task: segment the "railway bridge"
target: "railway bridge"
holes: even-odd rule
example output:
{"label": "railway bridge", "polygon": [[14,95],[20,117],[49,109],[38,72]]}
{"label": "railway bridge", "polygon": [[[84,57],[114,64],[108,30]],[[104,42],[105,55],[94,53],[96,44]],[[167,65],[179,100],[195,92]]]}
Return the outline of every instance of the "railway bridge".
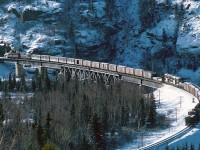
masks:
{"label": "railway bridge", "polygon": [[98,68],[88,67],[81,65],[64,63],[48,61],[20,58],[10,58],[0,57],[0,61],[3,62],[14,62],[15,64],[15,73],[17,77],[21,74],[24,65],[28,65],[35,66],[39,68],[39,73],[44,73],[45,69],[49,68],[61,70],[59,74],[65,76],[69,73],[71,77],[75,77],[76,76],[81,79],[92,79],[96,80],[100,77],[106,84],[110,81],[122,80],[128,82],[134,83],[140,85],[146,86],[154,88],[158,88],[163,86],[161,82],[152,79],[144,78],[136,76],[129,75],[124,73],[120,73],[115,71],[105,70]]}

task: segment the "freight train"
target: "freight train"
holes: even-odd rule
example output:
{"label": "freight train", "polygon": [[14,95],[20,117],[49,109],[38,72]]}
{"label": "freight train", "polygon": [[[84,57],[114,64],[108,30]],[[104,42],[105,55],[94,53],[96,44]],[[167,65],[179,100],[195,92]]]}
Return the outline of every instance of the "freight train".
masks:
{"label": "freight train", "polygon": [[[13,59],[26,59],[42,61],[54,62],[64,64],[77,65],[87,67],[91,69],[91,68],[105,70],[115,72],[117,72],[122,75],[126,75],[153,80],[156,82],[164,83],[172,85],[183,89],[191,94],[199,100],[200,100],[200,87],[197,86],[192,83],[188,82],[182,82],[180,77],[169,74],[164,74],[164,76],[162,77],[156,77],[153,75],[155,74],[150,71],[145,70],[141,69],[137,69],[120,65],[111,64],[103,62],[92,61],[80,59],[64,57],[60,57],[45,55],[38,55],[34,54],[30,55],[15,53],[9,52],[11,53],[7,53],[3,56],[6,58]],[[187,117],[185,118],[186,124],[187,125],[192,125],[199,121],[200,111],[200,109],[199,104],[195,109],[189,112]]]}

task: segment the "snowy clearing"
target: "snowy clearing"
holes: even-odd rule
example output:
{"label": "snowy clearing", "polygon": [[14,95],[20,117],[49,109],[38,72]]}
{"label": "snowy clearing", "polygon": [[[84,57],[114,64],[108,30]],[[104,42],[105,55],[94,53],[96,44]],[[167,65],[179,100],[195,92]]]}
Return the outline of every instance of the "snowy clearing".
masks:
{"label": "snowy clearing", "polygon": [[[167,118],[167,120],[162,120],[171,122],[169,127],[162,130],[157,130],[149,132],[142,131],[138,136],[137,140],[132,141],[132,143],[126,145],[120,150],[124,150],[137,149],[147,145],[155,143],[164,139],[178,132],[186,127],[185,124],[185,116],[187,116],[188,112],[192,109],[198,104],[198,100],[192,95],[189,93],[183,90],[169,85],[165,85],[161,88],[157,89],[154,93],[157,103],[157,110],[159,114],[165,114]],[[193,103],[193,97],[195,101]],[[160,96],[160,101],[159,99]]]}

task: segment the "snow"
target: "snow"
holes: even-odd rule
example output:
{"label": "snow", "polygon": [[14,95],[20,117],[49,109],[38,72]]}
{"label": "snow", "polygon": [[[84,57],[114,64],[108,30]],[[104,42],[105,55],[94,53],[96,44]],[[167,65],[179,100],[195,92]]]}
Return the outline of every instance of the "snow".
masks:
{"label": "snow", "polygon": [[188,1],[183,3],[185,8],[190,5],[191,6],[187,9],[182,22],[183,22],[181,26],[179,31],[179,35],[177,43],[177,48],[179,51],[180,52],[187,53],[200,54],[200,18],[199,20],[200,14],[200,2],[196,1]]}
{"label": "snow", "polygon": [[182,68],[179,70],[177,74],[183,78],[184,78],[188,81],[190,81],[199,85],[200,83],[200,67],[195,71],[194,71],[190,69]]}
{"label": "snow", "polygon": [[[188,112],[194,108],[198,103],[198,101],[194,96],[187,92],[181,89],[174,87],[170,85],[164,85],[164,86],[156,90],[154,93],[157,103],[157,113],[166,115],[167,119],[162,121],[166,121],[170,122],[170,126],[165,128],[161,130],[160,129],[153,131],[149,132],[141,131],[137,139],[133,141],[129,144],[125,145],[121,150],[124,150],[137,149],[143,146],[155,143],[168,137],[178,132],[186,127],[185,124],[185,118],[188,114]],[[193,98],[195,98],[195,102],[193,102]],[[160,101],[159,98],[159,96],[160,97]],[[160,96],[159,95],[160,92]]]}

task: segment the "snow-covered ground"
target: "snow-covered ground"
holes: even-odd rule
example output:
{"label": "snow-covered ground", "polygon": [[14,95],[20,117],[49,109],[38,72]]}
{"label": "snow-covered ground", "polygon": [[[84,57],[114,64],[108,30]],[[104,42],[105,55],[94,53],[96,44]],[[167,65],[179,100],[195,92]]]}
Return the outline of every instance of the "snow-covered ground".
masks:
{"label": "snow-covered ground", "polygon": [[[188,93],[181,89],[168,85],[165,85],[161,88],[157,89],[154,93],[157,103],[157,109],[158,113],[167,115],[167,119],[162,121],[170,122],[170,126],[161,130],[157,130],[149,132],[141,131],[137,139],[133,141],[129,144],[125,145],[121,150],[124,150],[137,149],[146,145],[152,144],[164,139],[178,132],[186,127],[185,124],[185,116],[187,116],[188,112],[192,109],[198,104],[198,100],[192,95]],[[194,130],[194,132],[200,130],[198,129]],[[194,101],[193,103],[193,99],[194,97]],[[159,149],[163,149],[163,146],[162,148]]]}

